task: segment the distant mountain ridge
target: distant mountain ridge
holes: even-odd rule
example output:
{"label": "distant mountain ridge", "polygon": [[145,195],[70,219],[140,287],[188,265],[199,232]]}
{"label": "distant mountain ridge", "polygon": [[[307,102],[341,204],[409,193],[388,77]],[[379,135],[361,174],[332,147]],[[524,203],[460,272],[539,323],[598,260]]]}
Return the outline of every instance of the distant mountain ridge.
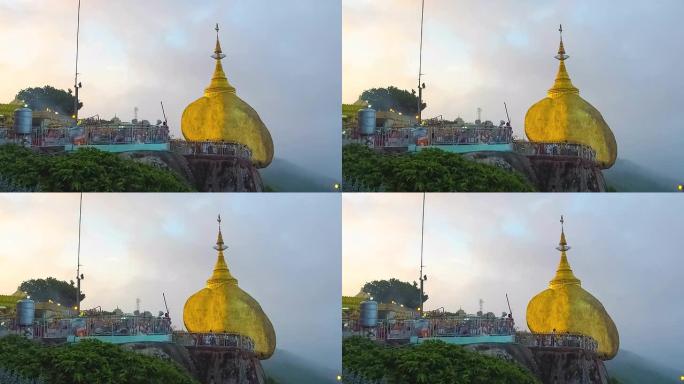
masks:
{"label": "distant mountain ridge", "polygon": [[338,182],[332,178],[312,172],[288,160],[280,158],[275,158],[271,164],[267,167],[259,170],[264,186],[278,192],[332,192],[334,184]]}
{"label": "distant mountain ridge", "polygon": [[285,350],[277,349],[271,358],[261,362],[267,377],[274,379],[279,384],[332,384],[337,383],[336,378],[339,372],[315,366],[316,364]]}
{"label": "distant mountain ridge", "polygon": [[641,356],[633,352],[621,349],[614,359],[605,362],[609,377],[617,379],[622,384],[640,384],[644,383],[655,384],[673,384],[680,383],[680,376],[684,374],[684,369],[679,372],[674,369],[648,359]]}
{"label": "distant mountain ridge", "polygon": [[682,180],[675,180],[646,168],[630,160],[618,158],[614,166],[607,170],[603,171],[607,186],[613,188],[618,192],[676,192],[677,185],[684,182],[684,171],[683,169]]}

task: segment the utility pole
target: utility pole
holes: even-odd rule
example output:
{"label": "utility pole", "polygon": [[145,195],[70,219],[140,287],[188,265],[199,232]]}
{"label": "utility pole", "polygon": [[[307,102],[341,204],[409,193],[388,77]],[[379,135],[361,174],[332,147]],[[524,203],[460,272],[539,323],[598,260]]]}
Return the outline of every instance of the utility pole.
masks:
{"label": "utility pole", "polygon": [[422,0],[421,16],[420,35],[419,65],[418,86],[418,113],[417,118],[418,124],[422,123],[422,109],[423,101],[422,95],[425,85],[422,81],[422,61],[423,39],[424,11],[425,0]]}
{"label": "utility pole", "polygon": [[425,200],[427,194],[423,193],[422,209],[421,232],[421,238],[420,261],[420,299],[419,304],[420,302],[419,311],[420,317],[423,317],[424,309],[423,305],[424,289],[424,283],[427,279],[427,276],[423,274],[423,260],[424,238],[424,227],[425,205]]}
{"label": "utility pole", "polygon": [[80,195],[79,208],[79,215],[78,238],[77,261],[77,272],[76,276],[77,282],[77,295],[76,300],[77,306],[76,304],[77,315],[80,315],[80,311],[81,309],[80,305],[81,301],[81,281],[85,277],[80,272],[80,260],[81,238],[81,234],[82,212],[82,199],[83,195],[82,191]]}
{"label": "utility pole", "polygon": [[79,90],[82,86],[78,79],[78,74],[79,46],[80,24],[80,14],[81,2],[82,1],[78,0],[77,19],[76,44],[76,53],[75,68],[74,89],[75,93],[74,108],[74,113],[72,116],[75,120],[77,125],[78,122],[79,106]]}

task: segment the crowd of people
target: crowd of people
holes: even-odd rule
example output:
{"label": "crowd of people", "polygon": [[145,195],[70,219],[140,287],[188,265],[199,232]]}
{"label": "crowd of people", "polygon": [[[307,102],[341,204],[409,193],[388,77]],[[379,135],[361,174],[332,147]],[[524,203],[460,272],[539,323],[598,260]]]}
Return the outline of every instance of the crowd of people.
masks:
{"label": "crowd of people", "polygon": [[200,333],[174,332],[173,336],[174,342],[182,345],[189,346],[217,347],[220,348],[237,348],[250,351],[254,351],[254,343],[252,339],[246,336],[235,334],[208,332],[210,333]]}
{"label": "crowd of people", "polygon": [[228,156],[249,159],[251,158],[252,154],[248,147],[242,144],[225,142],[191,142],[180,140],[171,140],[170,145],[171,151],[185,155],[209,155]]}
{"label": "crowd of people", "polygon": [[534,347],[547,347],[560,348],[564,347],[571,348],[579,348],[595,352],[599,346],[596,340],[588,336],[577,334],[572,334],[567,332],[563,333],[557,332],[554,330],[550,333],[520,333],[516,334],[516,341],[521,344]]}
{"label": "crowd of people", "polygon": [[512,129],[508,123],[505,125],[479,128],[481,127],[470,128],[462,127],[439,127],[431,128],[429,132],[430,138],[429,145],[454,145],[477,144],[511,144],[513,137]]}
{"label": "crowd of people", "polygon": [[[378,323],[371,333],[374,338],[383,340],[398,339],[408,339],[412,337],[426,338],[431,337],[458,337],[515,335],[514,321],[512,317],[492,318],[475,316],[467,317],[440,318],[412,320],[386,320]],[[343,321],[343,335],[348,336],[358,335],[367,336],[369,330],[362,327],[358,321],[352,320]]]}
{"label": "crowd of people", "polygon": [[594,150],[587,146],[579,144],[563,143],[543,143],[521,142],[516,144],[516,151],[521,152],[527,155],[541,156],[576,157],[591,161],[596,161],[596,153]]}
{"label": "crowd of people", "polygon": [[169,334],[172,332],[170,319],[166,316],[162,317],[120,316],[100,316],[94,317],[72,319],[72,329],[75,336],[108,336],[106,335],[119,336],[147,335],[162,334]]}

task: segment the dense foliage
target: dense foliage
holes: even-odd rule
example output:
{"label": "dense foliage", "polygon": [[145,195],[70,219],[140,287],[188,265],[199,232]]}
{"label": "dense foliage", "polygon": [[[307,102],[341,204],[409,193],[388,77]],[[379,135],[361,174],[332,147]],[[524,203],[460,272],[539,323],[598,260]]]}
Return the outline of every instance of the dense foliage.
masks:
{"label": "dense foliage", "polygon": [[175,173],[119,157],[115,154],[89,148],[81,149],[73,153],[54,155],[39,154],[26,148],[14,145],[2,145],[0,149],[0,175],[18,186],[52,192],[187,192],[191,188]]}
{"label": "dense foliage", "polygon": [[[375,88],[364,91],[359,98],[369,103],[373,109],[380,111],[388,111],[391,109],[401,113],[413,116],[418,114],[418,98],[416,94],[405,90],[401,90],[392,86],[385,88]],[[426,105],[423,103],[421,110],[425,109]]]}
{"label": "dense foliage", "polygon": [[[418,308],[421,304],[419,299],[420,295],[420,290],[415,281],[412,283],[404,282],[394,278],[388,280],[377,280],[364,284],[362,291],[370,294],[375,301],[385,303],[396,302],[410,308]],[[423,303],[428,299],[428,295],[423,294]]]}
{"label": "dense foliage", "polygon": [[438,149],[426,149],[414,154],[381,154],[360,144],[350,144],[343,147],[343,175],[345,182],[345,190],[407,192],[530,192],[535,190],[522,174],[464,159],[461,155],[442,151]]}
{"label": "dense foliage", "polygon": [[85,341],[74,344],[65,344],[57,346],[47,346],[15,336],[0,338],[0,366],[8,370],[12,370],[27,378],[39,378],[51,384],[78,384],[82,383],[95,384],[117,383],[144,384],[165,383],[192,384],[196,382],[175,363],[125,350],[118,346],[97,341]]}
{"label": "dense foliage", "polygon": [[460,346],[433,341],[414,346],[392,347],[383,346],[363,338],[356,337],[347,339],[343,343],[343,369],[346,375],[360,377],[370,382],[381,382],[391,384],[440,384],[463,383],[484,384],[511,383],[515,384],[538,383],[537,379],[528,371],[516,364],[467,350]]}
{"label": "dense foliage", "polygon": [[5,384],[44,384],[44,381],[39,379],[29,379],[15,372],[10,371],[0,367],[0,383]]}
{"label": "dense foliage", "polygon": [[[56,302],[69,307],[77,305],[76,299],[77,289],[73,281],[68,282],[58,280],[52,277],[45,279],[33,279],[22,282],[18,289],[26,293],[34,300],[40,302],[45,302],[49,300]],[[85,298],[85,294],[81,293],[81,301]]]}
{"label": "dense foliage", "polygon": [[[70,116],[75,113],[74,108],[75,97],[71,90],[67,91],[61,90],[47,85],[43,87],[27,88],[18,92],[15,99],[23,101],[26,104],[33,110],[44,110],[47,108]],[[79,101],[79,109],[83,108],[83,103]]]}

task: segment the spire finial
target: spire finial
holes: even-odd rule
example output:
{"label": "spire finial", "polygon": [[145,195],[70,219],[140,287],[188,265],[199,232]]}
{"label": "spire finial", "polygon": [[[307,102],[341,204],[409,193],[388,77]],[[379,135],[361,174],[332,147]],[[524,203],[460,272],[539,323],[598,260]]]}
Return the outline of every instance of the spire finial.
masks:
{"label": "spire finial", "polygon": [[559,27],[560,39],[558,54],[554,57],[558,60],[563,61],[569,58],[569,57],[566,53],[564,47],[562,35],[563,30],[562,25],[562,23]]}
{"label": "spire finial", "polygon": [[558,250],[564,252],[570,249],[570,248],[567,244],[567,242],[564,233],[564,218],[562,214],[560,219],[561,227],[561,235],[559,245],[559,247],[557,247]]}
{"label": "spire finial", "polygon": [[214,53],[211,57],[217,60],[220,60],[226,57],[226,55],[222,53],[222,52],[219,39],[219,33],[220,27],[219,29],[219,24],[217,23],[215,28],[216,34],[216,45]]}
{"label": "spire finial", "polygon": [[560,224],[561,222],[561,236],[559,245],[556,249],[561,252],[561,258],[554,278],[550,282],[550,287],[553,288],[559,286],[570,284],[581,284],[580,280],[575,277],[569,264],[566,253],[571,247],[567,245],[564,233],[564,216],[561,214]]}
{"label": "spire finial", "polygon": [[219,251],[222,251],[228,248],[224,243],[222,236],[221,227],[221,218],[219,213],[217,220],[218,224],[218,233],[216,246],[213,248]]}

